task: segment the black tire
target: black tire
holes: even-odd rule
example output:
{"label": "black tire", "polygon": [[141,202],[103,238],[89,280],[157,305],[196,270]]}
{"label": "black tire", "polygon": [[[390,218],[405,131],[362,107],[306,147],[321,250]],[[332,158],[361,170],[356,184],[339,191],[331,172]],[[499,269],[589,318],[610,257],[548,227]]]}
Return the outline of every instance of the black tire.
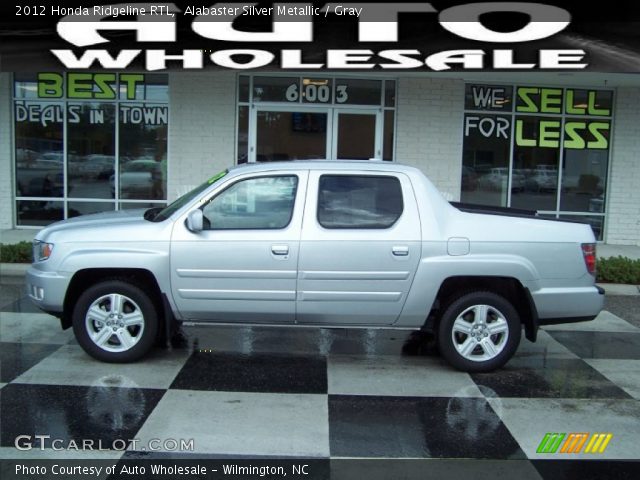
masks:
{"label": "black tire", "polygon": [[[136,361],[147,353],[152,347],[157,337],[159,320],[156,306],[148,294],[136,286],[122,280],[106,280],[90,287],[80,295],[73,310],[72,317],[73,330],[76,338],[81,347],[91,356],[102,361],[112,363],[124,363]],[[96,302],[100,301],[99,307],[101,315],[110,316],[110,311],[117,312],[117,308],[112,311],[110,300],[105,298],[111,295],[119,295],[126,299],[122,303],[123,314],[119,321],[116,314],[115,319],[107,318],[109,322],[113,320],[122,322],[122,325],[112,323],[113,327],[92,318],[88,319],[89,308]],[[98,345],[92,338],[91,333],[96,335],[101,332],[103,328],[109,328],[102,337],[107,337],[110,331],[114,331],[104,342],[104,348]],[[123,322],[128,318],[132,318],[138,309],[142,317],[142,323],[127,327]],[[120,340],[122,334],[136,342],[132,346],[128,347]]]}
{"label": "black tire", "polygon": [[[488,372],[502,367],[514,354],[520,342],[522,326],[520,318],[516,309],[507,299],[495,293],[486,291],[476,291],[463,294],[449,302],[440,319],[438,330],[438,346],[441,354],[454,368],[467,372]],[[459,317],[466,322],[473,319],[469,324],[474,329],[471,334],[462,334],[457,326],[454,334],[454,324]],[[488,306],[485,321],[475,322],[476,310],[469,310],[475,307]],[[465,343],[468,339],[470,351],[465,357],[457,348],[464,350]],[[499,326],[507,331],[493,334],[492,330]],[[497,353],[489,352],[486,346],[499,347]],[[485,344],[489,340],[493,346]]]}

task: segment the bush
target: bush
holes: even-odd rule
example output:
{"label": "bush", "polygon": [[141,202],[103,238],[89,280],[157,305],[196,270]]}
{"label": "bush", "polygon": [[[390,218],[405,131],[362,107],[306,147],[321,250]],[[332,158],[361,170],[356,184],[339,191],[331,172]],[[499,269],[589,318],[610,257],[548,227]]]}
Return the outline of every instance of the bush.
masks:
{"label": "bush", "polygon": [[32,259],[32,242],[23,241],[16,244],[4,245],[6,244],[0,244],[0,263],[31,263]]}
{"label": "bush", "polygon": [[634,260],[620,256],[615,257],[605,258],[598,259],[597,268],[597,280],[601,282],[640,285],[640,259]]}

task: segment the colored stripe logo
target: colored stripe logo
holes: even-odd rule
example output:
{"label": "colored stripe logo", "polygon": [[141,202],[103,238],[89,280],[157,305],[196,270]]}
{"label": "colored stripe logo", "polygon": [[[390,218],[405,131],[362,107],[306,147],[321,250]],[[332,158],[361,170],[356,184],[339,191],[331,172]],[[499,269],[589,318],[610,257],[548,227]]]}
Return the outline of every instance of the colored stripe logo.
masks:
{"label": "colored stripe logo", "polygon": [[604,453],[604,452],[613,436],[611,433],[600,433],[598,434],[594,434],[588,444],[585,450],[585,453]]}
{"label": "colored stripe logo", "polygon": [[595,433],[591,434],[587,432],[575,433],[546,433],[535,452],[539,453],[548,454],[560,453],[567,454],[588,453],[594,454],[599,453],[604,453],[613,436],[611,433]]}
{"label": "colored stripe logo", "polygon": [[555,453],[565,436],[565,433],[546,433],[538,447],[537,453]]}

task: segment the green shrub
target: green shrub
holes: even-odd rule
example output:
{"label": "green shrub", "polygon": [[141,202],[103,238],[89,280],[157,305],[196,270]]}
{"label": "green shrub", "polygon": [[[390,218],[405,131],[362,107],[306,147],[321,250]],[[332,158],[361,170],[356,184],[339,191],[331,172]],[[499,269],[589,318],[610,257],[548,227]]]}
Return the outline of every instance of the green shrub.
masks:
{"label": "green shrub", "polygon": [[634,260],[620,256],[607,258],[598,259],[597,268],[597,280],[601,282],[640,285],[640,259]]}
{"label": "green shrub", "polygon": [[32,242],[23,241],[16,244],[0,244],[0,263],[31,263],[32,259]]}

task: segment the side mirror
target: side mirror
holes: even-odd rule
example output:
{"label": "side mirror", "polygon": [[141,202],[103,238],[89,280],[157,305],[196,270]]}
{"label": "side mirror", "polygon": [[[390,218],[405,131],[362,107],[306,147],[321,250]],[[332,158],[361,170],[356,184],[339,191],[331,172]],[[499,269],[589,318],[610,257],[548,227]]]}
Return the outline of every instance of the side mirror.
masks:
{"label": "side mirror", "polygon": [[202,210],[198,209],[189,212],[187,217],[186,222],[187,229],[194,233],[200,233],[203,229],[203,222],[204,218]]}

